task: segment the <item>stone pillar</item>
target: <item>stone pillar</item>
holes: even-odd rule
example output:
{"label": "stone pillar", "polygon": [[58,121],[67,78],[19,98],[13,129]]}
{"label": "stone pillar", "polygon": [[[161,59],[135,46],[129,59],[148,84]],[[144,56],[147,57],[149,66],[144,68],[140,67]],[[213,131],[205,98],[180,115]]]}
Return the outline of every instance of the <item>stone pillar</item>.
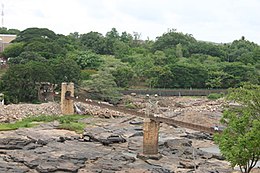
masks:
{"label": "stone pillar", "polygon": [[66,115],[70,115],[74,114],[74,109],[73,100],[69,99],[66,99],[65,95],[67,94],[65,93],[70,93],[70,96],[73,97],[74,97],[74,83],[69,83],[63,82],[61,86],[61,110],[62,114]]}
{"label": "stone pillar", "polygon": [[144,133],[143,138],[143,155],[158,155],[158,139],[160,123],[150,119],[151,118],[146,118],[144,119],[143,130]]}

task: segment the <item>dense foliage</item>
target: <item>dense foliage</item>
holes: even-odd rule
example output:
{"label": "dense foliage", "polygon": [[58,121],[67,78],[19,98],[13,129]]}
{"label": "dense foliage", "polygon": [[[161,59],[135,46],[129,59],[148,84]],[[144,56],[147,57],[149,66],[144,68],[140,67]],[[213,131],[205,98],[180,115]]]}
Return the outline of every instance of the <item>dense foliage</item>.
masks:
{"label": "dense foliage", "polygon": [[228,95],[228,100],[234,101],[240,105],[235,107],[230,107],[225,111],[221,121],[225,124],[226,128],[222,133],[216,136],[216,141],[219,145],[221,152],[228,161],[230,161],[232,166],[235,167],[237,164],[240,168],[241,172],[248,173],[250,172],[260,158],[260,104],[259,100],[260,96],[260,85],[251,85],[247,84],[242,87],[237,89],[232,89]]}
{"label": "dense foliage", "polygon": [[[66,36],[57,34],[50,30],[45,28],[28,28],[21,32],[16,31],[17,37],[10,46],[5,49],[2,56],[9,60],[10,72],[3,76],[0,87],[0,90],[10,94],[11,81],[20,76],[15,76],[16,72],[22,64],[26,66],[27,63],[32,66],[36,65],[31,61],[49,65],[47,66],[52,68],[43,68],[52,74],[53,81],[58,84],[63,81],[72,81],[78,83],[83,82],[88,84],[94,81],[99,82],[106,80],[115,82],[115,87],[141,87],[164,88],[220,88],[239,87],[244,82],[250,82],[254,84],[259,84],[260,80],[260,46],[247,40],[243,37],[230,43],[220,44],[208,42],[198,41],[190,34],[186,34],[172,30],[156,38],[155,41],[140,39],[140,34],[136,32],[132,34],[125,32],[119,33],[114,27],[104,35],[100,33],[92,31],[88,33],[80,34],[77,31]],[[108,73],[109,79],[96,78],[97,74],[104,73]],[[34,78],[27,74],[22,78],[29,81]],[[4,28],[0,32],[13,32]],[[48,79],[40,79],[36,82],[46,81]],[[20,98],[17,101],[26,101]],[[60,66],[56,65],[60,62]],[[72,70],[72,74],[68,73]]]}
{"label": "dense foliage", "polygon": [[0,27],[0,34],[10,34],[17,35],[20,31],[16,29],[8,29],[4,27]]}

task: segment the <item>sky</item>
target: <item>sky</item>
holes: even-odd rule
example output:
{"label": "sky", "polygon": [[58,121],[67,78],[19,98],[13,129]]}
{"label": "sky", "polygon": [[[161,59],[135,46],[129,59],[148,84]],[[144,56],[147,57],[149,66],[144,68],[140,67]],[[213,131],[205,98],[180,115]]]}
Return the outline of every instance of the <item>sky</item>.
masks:
{"label": "sky", "polygon": [[125,31],[131,34],[134,32],[141,34],[141,38],[153,40],[165,33],[171,29],[175,29],[179,32],[191,34],[198,40],[209,41],[220,43],[228,43],[245,36],[246,39],[254,42],[260,45],[260,0],[0,0],[4,7],[4,27],[9,29],[13,28],[21,30],[31,27],[47,28],[58,34],[68,35],[69,33],[78,32],[81,34],[95,31],[104,34],[109,31],[114,27],[120,33]]}

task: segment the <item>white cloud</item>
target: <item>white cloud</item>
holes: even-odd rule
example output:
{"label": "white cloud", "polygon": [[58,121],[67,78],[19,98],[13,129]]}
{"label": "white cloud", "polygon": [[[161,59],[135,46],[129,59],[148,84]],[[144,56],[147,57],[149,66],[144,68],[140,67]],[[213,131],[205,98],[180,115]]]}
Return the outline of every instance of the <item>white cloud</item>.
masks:
{"label": "white cloud", "polygon": [[243,36],[250,40],[260,44],[260,21],[258,20],[260,4],[260,0],[209,0],[140,0],[49,0],[2,0],[5,6],[5,27],[10,28],[16,28],[22,30],[31,27],[46,27],[58,33],[66,34],[77,31],[81,33],[86,33],[92,31],[100,32],[104,34],[109,31],[114,27],[121,32],[126,31],[130,33],[137,32],[142,33],[142,38],[145,39],[149,36],[152,39],[164,33],[170,28],[175,28],[181,32],[193,34],[196,39],[219,42],[230,42]]}

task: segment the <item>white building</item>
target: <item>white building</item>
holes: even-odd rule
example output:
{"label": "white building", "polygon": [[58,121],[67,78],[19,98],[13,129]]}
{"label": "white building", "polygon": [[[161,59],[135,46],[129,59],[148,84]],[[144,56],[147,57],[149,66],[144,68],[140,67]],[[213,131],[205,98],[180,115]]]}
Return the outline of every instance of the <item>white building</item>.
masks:
{"label": "white building", "polygon": [[0,34],[0,52],[3,52],[6,47],[11,44],[11,40],[12,41],[18,36],[14,35],[4,34]]}

